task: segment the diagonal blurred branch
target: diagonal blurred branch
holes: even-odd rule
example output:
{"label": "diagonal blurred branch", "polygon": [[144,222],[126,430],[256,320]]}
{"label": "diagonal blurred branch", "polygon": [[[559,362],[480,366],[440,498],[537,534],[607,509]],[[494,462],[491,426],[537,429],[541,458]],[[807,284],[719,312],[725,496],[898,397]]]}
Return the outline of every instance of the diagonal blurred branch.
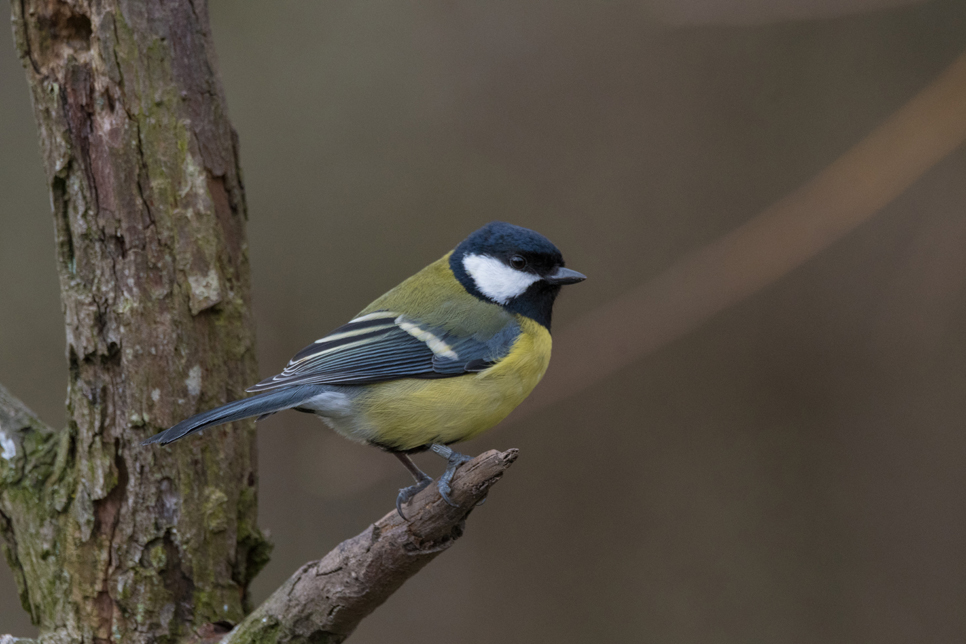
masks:
{"label": "diagonal blurred branch", "polygon": [[537,410],[562,401],[696,328],[712,316],[763,289],[821,252],[877,213],[966,140],[966,54],[962,55],[927,87],[819,175],[742,226],[714,242],[690,254],[655,279],[578,320],[555,338],[553,366],[543,383],[512,418],[516,422]]}
{"label": "diagonal blurred branch", "polygon": [[675,25],[757,25],[792,20],[819,20],[891,9],[908,5],[921,4],[926,0],[838,0],[831,2],[824,0],[786,0],[782,2],[762,2],[758,0],[654,0],[653,5],[655,12],[662,20]]}

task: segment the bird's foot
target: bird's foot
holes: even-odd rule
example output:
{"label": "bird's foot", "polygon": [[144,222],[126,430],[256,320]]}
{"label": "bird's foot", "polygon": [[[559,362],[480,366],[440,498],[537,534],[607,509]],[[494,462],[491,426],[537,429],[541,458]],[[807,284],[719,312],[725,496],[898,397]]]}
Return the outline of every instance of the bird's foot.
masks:
{"label": "bird's foot", "polygon": [[437,454],[447,459],[447,468],[437,482],[437,486],[441,496],[446,503],[454,507],[459,506],[449,496],[452,490],[450,483],[455,473],[459,466],[473,459],[473,457],[461,454],[444,445],[438,444],[433,444],[430,449]]}
{"label": "bird's foot", "polygon": [[413,497],[431,484],[433,479],[427,475],[423,474],[421,478],[413,485],[400,489],[396,501],[396,508],[398,513],[403,520],[409,521],[403,511],[403,505],[409,502]]}

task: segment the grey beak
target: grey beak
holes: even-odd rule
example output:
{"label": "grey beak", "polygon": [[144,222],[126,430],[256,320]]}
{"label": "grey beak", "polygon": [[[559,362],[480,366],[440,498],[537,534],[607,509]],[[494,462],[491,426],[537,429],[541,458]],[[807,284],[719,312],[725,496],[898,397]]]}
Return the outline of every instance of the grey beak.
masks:
{"label": "grey beak", "polygon": [[563,267],[558,267],[554,272],[544,278],[546,282],[556,285],[565,285],[574,284],[585,280],[586,276],[576,271]]}

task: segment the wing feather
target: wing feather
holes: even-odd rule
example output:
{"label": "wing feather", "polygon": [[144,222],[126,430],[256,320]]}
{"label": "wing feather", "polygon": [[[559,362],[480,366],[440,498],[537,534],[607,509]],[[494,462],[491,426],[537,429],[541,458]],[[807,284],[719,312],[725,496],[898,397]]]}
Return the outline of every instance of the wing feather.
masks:
{"label": "wing feather", "polygon": [[489,338],[455,338],[441,329],[433,328],[400,314],[388,311],[376,311],[350,321],[296,354],[281,373],[250,388],[250,393],[298,384],[364,384],[404,378],[431,378],[452,377],[485,370],[505,356],[521,331],[514,321]]}

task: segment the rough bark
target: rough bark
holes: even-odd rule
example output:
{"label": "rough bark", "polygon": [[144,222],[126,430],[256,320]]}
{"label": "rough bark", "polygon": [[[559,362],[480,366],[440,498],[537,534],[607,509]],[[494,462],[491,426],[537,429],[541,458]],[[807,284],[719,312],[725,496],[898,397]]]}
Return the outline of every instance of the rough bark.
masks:
{"label": "rough bark", "polygon": [[220,644],[293,644],[299,642],[311,642],[315,644],[337,644],[345,640],[365,617],[381,604],[407,580],[455,542],[462,534],[466,515],[479,503],[517,457],[517,449],[504,452],[490,450],[460,468],[454,478],[452,497],[459,507],[451,507],[443,501],[434,485],[416,496],[407,508],[408,522],[401,519],[394,510],[356,536],[345,541],[320,560],[304,565],[249,617],[222,640]]}
{"label": "rough bark", "polygon": [[7,409],[20,409],[0,418],[5,457],[0,458],[0,528],[24,605],[47,642],[168,642],[217,622],[239,623],[246,612],[248,582],[267,559],[267,544],[256,526],[256,479],[253,424],[248,423],[207,431],[198,439],[164,449],[140,447],[140,440],[195,412],[240,396],[256,378],[245,231],[245,199],[238,165],[237,140],[226,116],[224,98],[216,75],[206,7],[203,2],[146,0],[12,0],[13,30],[31,91],[52,202],[69,363],[68,425],[54,432],[9,399]]}

